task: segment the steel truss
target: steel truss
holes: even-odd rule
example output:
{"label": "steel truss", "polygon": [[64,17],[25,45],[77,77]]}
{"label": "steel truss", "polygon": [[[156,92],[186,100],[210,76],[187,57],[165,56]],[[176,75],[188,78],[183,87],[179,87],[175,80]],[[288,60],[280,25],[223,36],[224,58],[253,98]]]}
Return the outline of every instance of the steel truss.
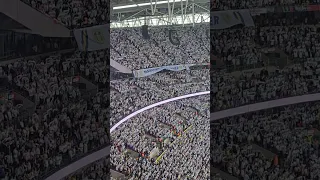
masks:
{"label": "steel truss", "polygon": [[[169,25],[190,26],[194,26],[199,23],[206,23],[210,22],[210,10],[202,6],[195,1],[197,0],[188,0],[184,1],[178,0],[167,0],[165,7],[163,3],[161,4],[161,8],[167,8],[167,13],[160,12],[156,9],[159,8],[158,0],[154,1],[150,0],[150,6],[138,7],[140,11],[128,17],[124,18],[122,12],[117,13],[117,20],[111,23],[111,28],[130,27],[138,27],[143,25],[156,26]],[[176,11],[174,10],[180,5],[180,10]],[[195,12],[196,8],[201,10],[201,12]],[[141,17],[142,14],[145,17]]]}

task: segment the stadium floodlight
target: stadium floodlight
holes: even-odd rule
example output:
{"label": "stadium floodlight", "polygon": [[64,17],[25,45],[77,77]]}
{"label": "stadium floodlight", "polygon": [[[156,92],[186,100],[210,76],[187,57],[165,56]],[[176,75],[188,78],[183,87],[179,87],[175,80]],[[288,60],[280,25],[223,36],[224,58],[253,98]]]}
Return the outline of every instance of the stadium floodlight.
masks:
{"label": "stadium floodlight", "polygon": [[156,5],[169,3],[184,2],[188,0],[169,0],[167,1],[161,1],[149,3],[145,3],[135,4],[129,5],[119,6],[113,7],[113,10],[117,10],[122,9],[132,8],[146,6],[150,6],[150,4],[155,5],[156,3]]}

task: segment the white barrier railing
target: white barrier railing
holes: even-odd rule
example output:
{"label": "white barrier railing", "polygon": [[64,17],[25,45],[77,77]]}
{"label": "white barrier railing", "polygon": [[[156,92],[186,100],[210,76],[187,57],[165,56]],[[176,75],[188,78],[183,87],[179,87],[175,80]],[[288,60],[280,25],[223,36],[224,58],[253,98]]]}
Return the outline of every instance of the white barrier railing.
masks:
{"label": "white barrier railing", "polygon": [[294,104],[309,102],[316,101],[320,100],[320,93],[315,93],[317,94],[313,94],[298,96],[290,97],[281,99],[273,100],[259,103],[242,106],[235,108],[220,111],[213,113],[210,114],[210,117],[211,121],[224,118],[242,114],[261,110],[266,109]]}

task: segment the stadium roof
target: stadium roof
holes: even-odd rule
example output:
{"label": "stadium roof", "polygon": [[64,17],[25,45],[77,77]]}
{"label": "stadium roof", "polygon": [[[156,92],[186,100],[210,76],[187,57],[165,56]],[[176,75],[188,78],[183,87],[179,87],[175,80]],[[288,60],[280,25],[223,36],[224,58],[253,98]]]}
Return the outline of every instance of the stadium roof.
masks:
{"label": "stadium roof", "polygon": [[[205,21],[209,23],[210,5],[210,0],[112,0],[111,3],[112,10],[111,13],[111,22],[119,24],[122,23],[123,26],[134,26],[133,23],[130,24],[122,22],[135,21],[143,21],[150,25],[164,25],[181,24],[178,22],[183,22],[179,19],[183,18],[185,23],[189,24],[194,22],[197,23],[201,22],[198,18],[201,16],[205,15],[204,17],[209,20]],[[160,24],[150,24],[150,19],[161,19]],[[186,16],[198,16],[199,17],[191,17],[192,21],[185,22]],[[137,26],[142,25],[139,22]]]}
{"label": "stadium roof", "polygon": [[13,19],[9,17],[2,13],[0,13],[0,29],[3,30],[13,30],[13,29],[18,30],[20,30],[18,29],[23,30],[23,29],[28,30],[28,28],[19,23]]}

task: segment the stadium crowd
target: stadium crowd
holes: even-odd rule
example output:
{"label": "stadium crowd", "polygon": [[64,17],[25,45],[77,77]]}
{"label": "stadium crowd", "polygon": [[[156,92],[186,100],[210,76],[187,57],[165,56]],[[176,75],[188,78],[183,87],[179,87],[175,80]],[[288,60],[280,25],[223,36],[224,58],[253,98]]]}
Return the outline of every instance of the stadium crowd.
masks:
{"label": "stadium crowd", "polygon": [[[232,66],[232,70],[220,71],[216,70],[211,72],[212,107],[212,111],[216,111],[229,108],[256,102],[286,97],[318,92],[319,86],[319,73],[320,61],[319,52],[320,44],[319,27],[313,24],[318,21],[308,14],[302,13],[298,16],[286,21],[287,16],[282,14],[278,19],[262,20],[266,16],[256,17],[257,27],[237,28],[228,30],[218,30],[213,32],[215,37],[212,43],[212,48],[218,57],[223,60],[228,67]],[[284,57],[265,57],[271,54],[280,54],[285,53]],[[245,67],[242,72],[235,72],[239,67]],[[272,63],[273,58],[277,63]],[[245,49],[251,49],[247,52]],[[252,54],[251,51],[257,52]],[[247,46],[243,44],[251,44]]]}
{"label": "stadium crowd", "polygon": [[[72,85],[72,76],[81,75],[106,88],[109,76],[106,51],[98,51],[89,53],[73,52],[69,54],[58,54],[44,58],[28,60],[24,59],[1,67],[0,74],[7,77],[11,88],[17,88],[35,103],[35,110],[30,117],[19,116],[21,106],[15,106],[14,101],[9,100],[1,105],[0,121],[1,159],[7,179],[27,179],[38,178],[44,173],[68,163],[89,152],[109,144],[108,130],[121,119],[135,110],[168,98],[200,91],[209,91],[209,75],[210,75],[212,95],[211,102],[212,111],[216,111],[261,101],[318,92],[319,86],[319,50],[320,44],[319,31],[312,18],[294,18],[288,21],[281,17],[269,23],[262,15],[254,17],[257,27],[236,28],[214,32],[213,53],[229,67],[261,68],[238,73],[215,71],[210,74],[208,70],[196,70],[160,73],[146,78],[113,80],[111,84],[110,101],[105,91],[88,98],[83,98],[80,89]],[[215,154],[213,164],[232,175],[246,179],[319,179],[318,171],[318,147],[305,139],[311,127],[317,127],[319,103],[308,103],[301,105],[297,105],[273,109],[273,113],[262,111],[221,120],[211,127],[213,137],[211,153]],[[204,96],[175,102],[150,110],[135,117],[111,134],[111,169],[127,175],[132,179],[209,179],[209,96]],[[111,31],[111,58],[132,70],[167,65],[209,63],[209,40],[205,32],[210,27],[206,24],[192,28],[177,28],[181,45],[173,46],[168,38],[168,30],[160,27],[150,29],[151,40],[143,40],[138,28],[116,29]],[[88,26],[107,23],[107,1],[52,1],[22,0],[31,6],[71,28]],[[279,1],[217,1],[212,2],[216,10],[237,9],[267,6],[301,4],[306,2],[289,0]],[[109,175],[107,159],[103,159],[67,177],[77,179],[103,179]],[[264,50],[272,47],[281,50],[287,54],[286,67],[266,67],[269,62],[264,59]],[[262,151],[256,151],[252,142],[277,154],[278,162],[270,160]],[[160,161],[150,158],[154,148],[165,152]],[[110,123],[105,121],[110,103]],[[313,0],[309,3],[319,3],[319,0]]]}
{"label": "stadium crowd", "polygon": [[[80,157],[109,144],[109,122],[104,120],[109,118],[109,94],[103,89],[109,85],[109,79],[108,49],[85,53],[73,50],[67,54],[58,52],[52,55],[43,55],[27,58],[26,55],[35,54],[52,49],[62,50],[66,43],[68,48],[73,46],[74,42],[68,39],[56,39],[44,42],[39,38],[33,40],[32,47],[25,47],[20,44],[19,49],[21,59],[15,62],[7,64],[1,64],[0,75],[7,79],[7,83],[0,82],[10,91],[20,94],[31,101],[33,108],[25,110],[23,105],[15,99],[7,99],[6,96],[2,97],[0,119],[1,128],[0,135],[1,156],[0,177],[6,179],[40,179]],[[27,4],[41,12],[46,14],[69,28],[78,28],[108,23],[108,1],[62,1],[22,0]],[[77,86],[75,81],[79,80],[79,75],[99,86],[99,91],[92,93],[88,96],[86,91]],[[34,53],[22,53],[30,50]]]}
{"label": "stadium crowd", "polygon": [[320,45],[319,26],[317,25],[320,21],[316,18],[306,12],[302,12],[296,16],[283,13],[278,15],[262,14],[258,16],[253,16],[254,21],[256,22],[255,27],[241,27],[237,26],[230,29],[216,30],[212,30],[211,50],[215,56],[219,57],[226,65],[228,69],[239,70],[244,70],[244,68],[255,68],[264,67],[271,64],[266,56],[271,53],[271,49],[275,49],[273,52],[279,49],[287,54],[287,59],[294,60],[298,59],[303,60],[307,58],[315,58],[320,56],[319,51]]}
{"label": "stadium crowd", "polygon": [[221,110],[257,102],[287,97],[319,92],[320,86],[318,64],[318,59],[309,59],[301,64],[294,64],[282,69],[265,69],[254,71],[248,71],[241,73],[241,75],[236,77],[231,74],[225,73],[221,73],[224,75],[211,77],[213,81],[212,88],[212,110],[215,111]]}
{"label": "stadium crowd", "polygon": [[92,0],[75,0],[77,1],[71,0],[20,0],[29,5],[33,8],[41,12],[54,19],[58,22],[68,27],[75,28],[79,28],[96,25],[105,24],[109,21],[109,12],[108,1],[106,0],[90,1]]}
{"label": "stadium crowd", "polygon": [[[56,53],[51,55],[22,58],[18,61],[0,66],[0,75],[8,80],[6,87],[11,90],[20,94],[33,103],[34,107],[24,115],[19,111],[24,109],[23,105],[16,105],[16,100],[9,100],[2,105],[2,113],[0,113],[1,127],[2,168],[7,179],[26,179],[39,178],[75,160],[84,155],[109,144],[108,129],[122,118],[137,109],[156,102],[176,96],[202,91],[209,91],[209,70],[191,70],[187,72],[167,72],[144,78],[136,79],[115,80],[111,82],[111,123],[107,122],[109,103],[108,94],[102,90],[91,97],[83,96],[86,92],[77,86],[74,81],[81,76],[102,87],[107,87],[109,73],[107,64],[108,50],[101,50],[87,53],[71,50],[70,52]],[[49,14],[69,26],[85,26],[81,20],[75,21],[74,14],[68,17],[68,10],[72,9],[72,12],[79,12],[79,16],[89,16],[94,19],[101,12],[95,13],[93,9],[93,15],[82,10],[91,6],[83,6],[80,2],[63,6],[60,1],[29,1],[31,5],[39,10]],[[188,56],[170,60],[172,64],[180,64],[185,59],[184,63],[201,63],[209,61],[208,49],[200,45],[205,38],[194,29],[182,30],[189,35],[181,38],[181,45],[175,49],[181,53],[183,49],[188,51]],[[161,59],[154,59],[158,56],[170,58],[175,58],[175,50],[169,49],[162,49],[166,35],[162,34],[151,42],[160,51],[152,56],[147,57],[154,60],[148,65],[142,65],[142,61],[134,68],[161,66],[170,64],[161,64]],[[132,29],[114,30],[115,43],[114,50],[123,57],[130,57],[124,50],[115,45],[120,45],[128,47],[131,41],[123,41],[116,43],[120,39],[115,33],[125,34],[138,44],[139,35],[132,36]],[[191,38],[195,39],[203,53],[194,54],[191,46],[186,43]],[[125,64],[125,60],[121,61],[111,52],[111,58]],[[136,44],[145,52],[147,45]],[[92,18],[88,24],[97,24]],[[152,33],[163,33],[156,30]],[[165,43],[171,47],[170,42]],[[102,164],[98,167],[105,168]],[[102,179],[105,175],[99,176]]]}
{"label": "stadium crowd", "polygon": [[[84,55],[79,52],[73,52],[71,54],[58,54],[45,57],[27,59],[23,59],[9,64],[1,65],[0,71],[1,77],[6,77],[8,81],[6,86],[11,90],[22,94],[34,104],[33,108],[25,114],[24,108],[22,104],[16,105],[16,99],[7,99],[6,96],[2,99],[0,118],[1,124],[1,133],[0,137],[2,166],[0,168],[4,170],[6,179],[35,179],[39,178],[53,170],[67,164],[92,151],[109,144],[109,122],[104,120],[109,116],[108,110],[109,106],[109,94],[103,91],[97,92],[92,96],[86,98],[82,97],[80,90],[77,86],[74,86],[72,80],[74,76],[78,76],[81,71],[86,71],[85,74],[89,76],[95,74],[103,74],[103,78],[108,78],[106,73],[108,66],[105,62],[104,50],[99,52],[94,52]],[[93,78],[93,82],[100,82],[100,76]],[[108,83],[106,79],[102,83]]]}
{"label": "stadium crowd", "polygon": [[[180,72],[171,72],[161,73],[150,76],[144,78],[121,80],[115,80],[111,81],[110,99],[110,125],[113,126],[120,120],[134,111],[142,108],[154,103],[167,99],[188,94],[199,92],[209,91],[210,84],[209,77],[209,69],[203,70],[190,70],[190,73],[184,71]],[[186,75],[188,78],[186,79]]]}
{"label": "stadium crowd", "polygon": [[[112,140],[111,153],[111,165],[116,171],[127,175],[129,179],[192,179],[200,178],[201,179],[209,179],[209,118],[209,96],[207,95],[177,101],[153,108],[134,117],[124,124],[120,125],[117,130],[111,133]],[[163,152],[165,152],[161,159],[156,158]],[[155,150],[159,151],[157,154]]]}
{"label": "stadium crowd", "polygon": [[212,0],[214,1],[209,1],[211,2],[212,10],[226,10],[241,9],[260,8],[272,7],[279,6],[298,5],[306,5],[320,4],[320,0],[247,0],[243,1],[239,0],[230,1],[216,0]]}
{"label": "stadium crowd", "polygon": [[63,180],[93,180],[91,179],[98,180],[109,180],[110,178],[110,157],[108,156],[89,165],[73,173],[62,179]]}
{"label": "stadium crowd", "polygon": [[320,178],[319,169],[320,165],[319,158],[319,147],[320,103],[317,101],[313,102],[286,106],[239,115],[222,119],[212,122],[211,127],[211,146],[212,164],[230,174],[241,179],[281,179],[310,179],[315,180]]}
{"label": "stadium crowd", "polygon": [[[255,21],[256,27],[242,27],[237,26],[227,30],[213,30],[214,38],[212,42],[213,51],[230,69],[217,70],[211,71],[211,111],[217,111],[270,100],[315,93],[319,93],[319,70],[320,64],[319,49],[320,45],[319,26],[319,21],[312,12],[298,12],[294,13],[282,13],[262,15],[253,17]],[[211,165],[236,178],[245,180],[254,179],[319,179],[319,132],[320,106],[319,101],[280,107],[229,117],[211,122]],[[257,52],[252,56],[252,51]],[[277,63],[271,62],[272,58]],[[257,57],[260,61],[255,61]],[[252,59],[247,57],[256,57]]]}
{"label": "stadium crowd", "polygon": [[[2,168],[5,173],[6,178],[26,179],[39,178],[75,160],[84,155],[109,144],[108,129],[123,117],[138,108],[169,98],[190,93],[209,90],[209,70],[188,70],[190,71],[160,73],[149,77],[138,79],[129,79],[115,80],[111,82],[111,110],[112,120],[110,124],[105,120],[108,116],[109,101],[107,92],[102,91],[91,97],[84,97],[83,90],[74,84],[74,80],[81,76],[96,84],[102,84],[107,87],[109,71],[108,70],[106,49],[87,53],[76,51],[61,53],[56,53],[46,56],[38,56],[21,59],[12,63],[1,65],[0,70],[1,76],[7,78],[7,88],[22,95],[34,104],[32,111],[22,116],[23,105],[16,106],[16,100],[9,100],[2,105],[1,122],[3,122],[1,135],[3,164]],[[98,176],[102,179],[106,174]],[[98,167],[105,168],[102,164]],[[76,177],[85,177],[80,175]]]}
{"label": "stadium crowd", "polygon": [[[110,53],[114,60],[127,67],[135,70],[154,67],[158,67],[168,65],[191,64],[198,64],[209,63],[209,53],[210,49],[209,40],[206,33],[209,27],[208,23],[203,25],[199,25],[195,27],[177,27],[175,30],[177,31],[180,41],[180,45],[176,46],[171,43],[168,37],[169,31],[167,27],[162,27],[150,28],[149,32],[151,39],[149,40],[143,39],[140,28],[112,29],[110,34],[111,42],[111,48]],[[189,43],[191,40],[193,43]]]}
{"label": "stadium crowd", "polygon": [[[146,111],[133,118],[128,122],[120,126],[112,135],[112,140],[110,164],[112,173],[111,179],[115,179],[124,175],[131,180],[138,179],[192,179],[196,178],[205,179],[209,179],[209,135],[209,99],[208,95],[181,100],[160,106]],[[89,178],[102,179],[110,174],[108,170],[109,164],[102,164],[109,162],[107,158],[91,164],[66,178],[66,180],[89,179]],[[152,155],[153,148],[162,151],[157,153],[165,152],[158,164],[155,159],[157,156]],[[183,161],[178,164],[173,161],[177,158]],[[197,161],[189,161],[197,156]],[[169,166],[173,171],[166,171]],[[178,130],[181,136],[176,135]],[[165,144],[159,145],[161,141]]]}

